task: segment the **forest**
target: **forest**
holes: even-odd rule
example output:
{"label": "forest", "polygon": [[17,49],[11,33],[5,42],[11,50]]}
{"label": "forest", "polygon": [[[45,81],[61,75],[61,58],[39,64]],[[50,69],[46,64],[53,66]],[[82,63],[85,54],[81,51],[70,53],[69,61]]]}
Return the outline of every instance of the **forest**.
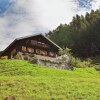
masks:
{"label": "forest", "polygon": [[67,48],[66,47],[71,49],[72,54],[74,54],[76,56],[81,57],[85,57],[85,58],[99,55],[100,53],[100,9],[99,9],[95,11],[93,10],[92,9],[90,13],[87,12],[85,16],[81,15],[82,16],[77,15],[73,17],[72,21],[68,24],[60,24],[57,28],[52,31],[51,31],[45,35],[48,37],[53,41],[63,48]]}

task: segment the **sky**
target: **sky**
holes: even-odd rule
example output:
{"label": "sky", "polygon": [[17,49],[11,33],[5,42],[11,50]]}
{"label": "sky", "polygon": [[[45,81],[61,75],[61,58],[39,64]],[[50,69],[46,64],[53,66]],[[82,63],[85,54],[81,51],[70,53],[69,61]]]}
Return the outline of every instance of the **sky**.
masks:
{"label": "sky", "polygon": [[95,10],[100,8],[100,0],[0,0],[0,50],[3,50],[16,38],[29,35],[40,33],[46,33],[49,31],[54,29],[61,24],[63,24],[71,22],[72,18],[77,14],[82,15],[80,14],[85,15],[86,12],[90,12],[92,8],[94,10]]}

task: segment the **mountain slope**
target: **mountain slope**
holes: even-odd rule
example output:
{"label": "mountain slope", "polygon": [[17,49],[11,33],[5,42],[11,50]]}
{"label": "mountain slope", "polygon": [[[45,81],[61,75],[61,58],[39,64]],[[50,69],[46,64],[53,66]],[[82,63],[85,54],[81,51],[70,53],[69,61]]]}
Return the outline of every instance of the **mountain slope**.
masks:
{"label": "mountain slope", "polygon": [[0,60],[0,100],[3,100],[5,96],[16,96],[14,97],[18,100],[59,100],[67,100],[65,99],[72,100],[81,100],[79,99],[86,100],[99,100],[100,98],[100,73],[96,71],[92,68],[78,68],[73,71],[64,70],[60,70],[51,68],[43,67],[33,64],[32,63],[27,61],[13,60]]}

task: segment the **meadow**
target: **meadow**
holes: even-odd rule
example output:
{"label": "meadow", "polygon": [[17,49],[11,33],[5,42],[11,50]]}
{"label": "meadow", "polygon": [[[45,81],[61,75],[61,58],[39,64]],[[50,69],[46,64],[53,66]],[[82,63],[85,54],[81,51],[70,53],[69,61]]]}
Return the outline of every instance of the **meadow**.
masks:
{"label": "meadow", "polygon": [[13,96],[17,99],[15,100],[100,100],[100,72],[95,70],[94,68],[76,68],[72,71],[68,70],[62,70],[51,68],[46,67],[37,65],[32,63],[28,61],[14,60],[0,60],[0,100],[5,100],[3,99],[7,96]]}

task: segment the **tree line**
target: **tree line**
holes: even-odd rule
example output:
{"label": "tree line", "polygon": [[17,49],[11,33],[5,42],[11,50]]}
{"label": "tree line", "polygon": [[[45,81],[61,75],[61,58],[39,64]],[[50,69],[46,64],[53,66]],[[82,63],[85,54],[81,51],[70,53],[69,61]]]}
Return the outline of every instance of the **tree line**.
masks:
{"label": "tree line", "polygon": [[95,56],[99,54],[100,54],[100,10],[95,10],[97,11],[91,10],[91,12],[89,13],[87,12],[85,16],[81,15],[82,16],[77,15],[73,17],[72,21],[68,24],[61,24],[55,29],[46,34],[49,38],[63,48],[67,48],[66,47],[71,49],[73,54],[80,57],[88,57]]}

